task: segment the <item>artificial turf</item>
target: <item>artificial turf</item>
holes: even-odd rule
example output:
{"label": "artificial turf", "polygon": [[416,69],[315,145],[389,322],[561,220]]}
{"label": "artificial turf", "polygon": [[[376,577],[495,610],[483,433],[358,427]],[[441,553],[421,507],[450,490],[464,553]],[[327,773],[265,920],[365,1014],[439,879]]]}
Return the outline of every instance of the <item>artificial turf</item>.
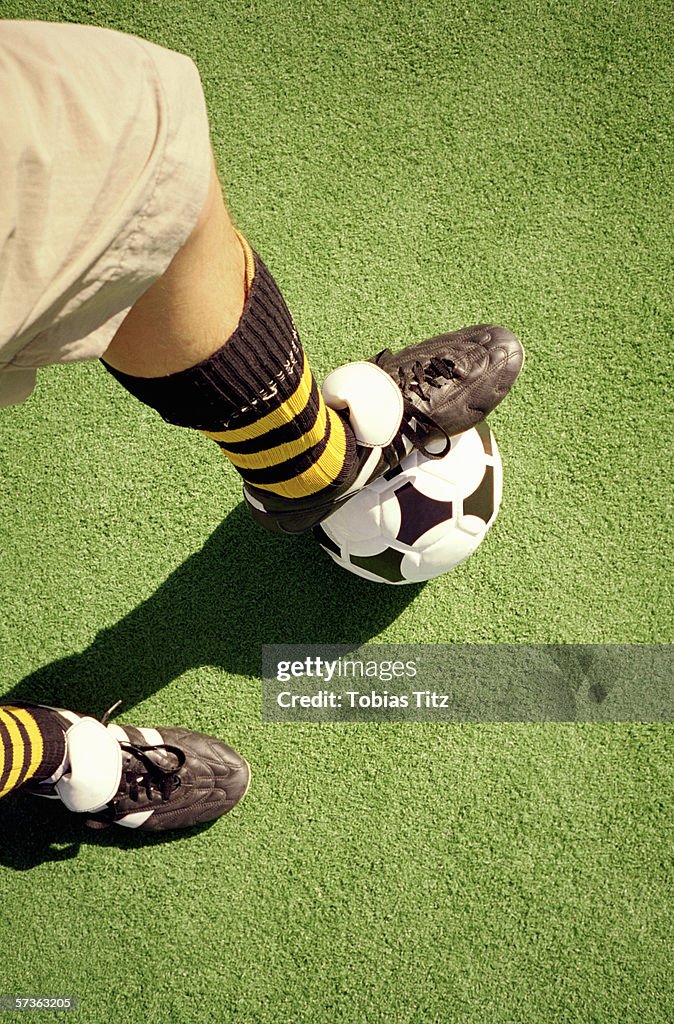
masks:
{"label": "artificial turf", "polygon": [[256,530],[241,508],[239,479],[210,441],[164,424],[94,364],[43,371],[36,394],[22,406],[0,411],[2,543],[0,675],[3,693],[99,714],[121,697],[123,722],[184,725],[221,735],[247,755],[254,781],[246,801],[208,830],[165,840],[84,831],[59,808],[7,798],[0,807],[0,994],[77,994],[83,1021],[348,1022],[530,1024],[649,1024],[671,1020],[671,731],[667,724],[270,725],[260,717],[260,646],[273,642],[671,643],[672,637],[670,432],[672,249],[670,12],[664,3],[440,2],[347,4],[248,2],[0,2],[1,16],[86,22],[132,32],[193,56],[205,85],[217,161],[230,209],[279,280],[319,379],[336,364],[469,323],[502,322],[521,335],[529,356],[522,379],[491,420],[505,463],[505,494],[501,514],[483,547],[464,566],[424,587],[381,588],[341,572],[306,538],[287,543]]}

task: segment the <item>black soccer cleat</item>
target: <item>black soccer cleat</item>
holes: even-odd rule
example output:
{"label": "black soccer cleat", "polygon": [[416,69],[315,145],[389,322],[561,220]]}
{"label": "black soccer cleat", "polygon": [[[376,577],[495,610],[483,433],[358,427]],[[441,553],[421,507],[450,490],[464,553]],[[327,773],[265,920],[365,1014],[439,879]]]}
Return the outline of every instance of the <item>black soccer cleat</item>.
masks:
{"label": "black soccer cleat", "polygon": [[[28,782],[19,791],[61,800],[68,809],[80,815],[91,828],[105,828],[114,824],[141,831],[157,832],[185,828],[214,820],[231,810],[246,794],[250,779],[249,766],[242,756],[219,739],[183,728],[154,729],[106,724],[110,711],[101,721],[53,707],[54,714],[65,731],[67,763],[58,778],[39,782]],[[22,703],[22,707],[46,707]]]}
{"label": "black soccer cleat", "polygon": [[[425,427],[448,438],[466,431],[485,419],[510,391],[523,365],[524,351],[520,341],[507,328],[483,324],[440,335],[404,349],[394,356],[388,349],[380,353],[372,360],[395,379],[405,399],[405,414],[401,428],[403,434],[414,417]],[[410,433],[415,447],[424,450],[424,429],[419,440]]]}
{"label": "black soccer cleat", "polygon": [[322,389],[326,405],[344,412],[356,436],[358,461],[351,479],[341,489],[329,488],[303,499],[288,499],[245,483],[243,494],[253,518],[272,532],[298,535],[316,526],[364,486],[396,466],[414,447],[431,458],[440,458],[449,451],[450,438],[479,424],[505,398],[521,371],[525,353],[517,337],[504,327],[482,324],[432,338],[394,354],[385,349],[369,361],[347,364],[328,375]]}

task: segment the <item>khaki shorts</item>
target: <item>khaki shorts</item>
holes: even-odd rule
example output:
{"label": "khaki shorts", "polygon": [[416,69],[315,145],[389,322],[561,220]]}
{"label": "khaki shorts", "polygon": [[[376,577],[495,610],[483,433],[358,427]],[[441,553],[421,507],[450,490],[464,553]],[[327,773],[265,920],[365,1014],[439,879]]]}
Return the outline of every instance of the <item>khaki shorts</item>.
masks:
{"label": "khaki shorts", "polygon": [[212,161],[205,99],[197,70],[191,59],[140,39],[96,27],[21,21],[0,21],[0,406],[21,401],[33,391],[37,367],[101,357],[131,306],[162,273],[191,233],[206,200]]}

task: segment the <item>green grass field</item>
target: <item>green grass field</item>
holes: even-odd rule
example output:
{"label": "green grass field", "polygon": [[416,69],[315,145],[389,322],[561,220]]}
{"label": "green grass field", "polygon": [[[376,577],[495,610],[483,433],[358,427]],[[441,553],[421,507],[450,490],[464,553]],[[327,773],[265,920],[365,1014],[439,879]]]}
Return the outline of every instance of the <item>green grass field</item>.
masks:
{"label": "green grass field", "polygon": [[659,724],[270,725],[260,721],[260,646],[271,642],[671,643],[671,472],[672,120],[670,9],[662,2],[437,1],[287,2],[0,0],[1,16],[80,21],[129,31],[193,56],[203,76],[218,164],[231,211],[279,280],[319,380],[336,364],[474,322],[503,322],[523,338],[528,357],[523,377],[491,419],[507,474],[502,512],[483,548],[455,572],[423,587],[381,588],[341,572],[306,538],[286,543],[253,527],[241,506],[239,479],[210,441],[165,424],[94,364],[46,370],[29,402],[0,412],[2,550],[0,679],[3,693],[100,714],[121,697],[120,722],[183,725],[224,736],[251,761],[254,783],[245,801],[210,829],[161,841],[82,829],[59,808],[8,797],[0,807],[0,994],[77,994],[86,1024],[159,1021],[249,1024],[652,1024],[674,1020],[671,990],[671,726]]}

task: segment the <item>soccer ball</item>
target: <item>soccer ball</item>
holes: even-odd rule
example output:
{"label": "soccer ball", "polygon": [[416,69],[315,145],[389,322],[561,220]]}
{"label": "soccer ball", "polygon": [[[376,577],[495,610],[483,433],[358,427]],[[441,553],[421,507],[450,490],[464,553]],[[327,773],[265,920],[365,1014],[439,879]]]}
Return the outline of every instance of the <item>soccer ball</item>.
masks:
{"label": "soccer ball", "polygon": [[[493,434],[487,424],[483,422],[466,432],[451,438],[450,451],[440,459],[431,459],[414,449],[399,465],[362,489],[313,530],[318,542],[340,566],[368,580],[397,585],[425,581],[447,572],[468,558],[479,546],[497,515],[502,495],[502,464]],[[436,450],[441,451],[445,443],[443,438]]]}

